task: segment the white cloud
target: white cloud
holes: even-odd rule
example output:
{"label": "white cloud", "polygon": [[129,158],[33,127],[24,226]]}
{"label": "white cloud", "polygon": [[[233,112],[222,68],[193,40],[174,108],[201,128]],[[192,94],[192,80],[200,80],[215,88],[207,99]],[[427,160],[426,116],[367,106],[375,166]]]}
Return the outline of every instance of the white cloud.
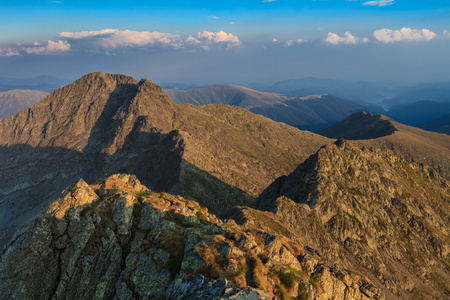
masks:
{"label": "white cloud", "polygon": [[64,41],[60,40],[56,42],[49,40],[48,41],[46,46],[40,46],[41,44],[40,43],[36,43],[34,44],[35,46],[26,47],[22,50],[28,54],[46,55],[63,53],[70,50],[71,46],[67,41]]}
{"label": "white cloud", "polygon": [[324,39],[325,42],[333,45],[344,44],[356,44],[360,42],[366,43],[369,40],[366,38],[361,38],[363,39],[354,36],[350,33],[349,32],[345,32],[344,36],[342,37],[334,33],[329,32],[327,38]]}
{"label": "white cloud", "polygon": [[4,49],[0,48],[0,57],[3,56],[8,56],[6,57],[13,56],[21,56],[20,52],[17,49],[7,48]]}
{"label": "white cloud", "polygon": [[278,43],[278,39],[274,38],[273,37],[272,42],[276,43],[277,41]]}
{"label": "white cloud", "polygon": [[215,19],[220,19],[220,17],[213,15],[209,16],[208,17],[208,18]]}
{"label": "white cloud", "polygon": [[450,39],[450,32],[447,30],[445,30],[444,29],[443,34],[445,37],[449,37]]}
{"label": "white cloud", "polygon": [[43,55],[60,54],[70,50],[81,52],[101,52],[112,55],[116,54],[118,50],[126,48],[151,47],[158,47],[178,49],[193,48],[200,48],[208,51],[214,48],[225,48],[227,49],[241,45],[239,38],[231,33],[227,33],[223,31],[213,32],[208,31],[198,32],[197,37],[190,35],[186,38],[176,34],[155,32],[108,29],[94,31],[64,32],[59,33],[61,40],[55,41],[49,40],[45,42],[40,41],[24,45],[20,43],[8,48],[0,48],[0,56],[27,55],[25,54]]}
{"label": "white cloud", "polygon": [[370,6],[377,6],[381,7],[394,4],[396,2],[393,0],[378,0],[374,1],[370,1],[363,3],[363,5]]}
{"label": "white cloud", "polygon": [[378,30],[373,33],[373,36],[379,41],[383,43],[392,43],[400,41],[427,41],[432,39],[438,36],[433,32],[427,29],[423,29],[421,30],[408,28],[404,27],[399,30],[383,29]]}
{"label": "white cloud", "polygon": [[146,46],[152,46],[157,44],[177,48],[181,47],[181,36],[173,34],[156,32],[123,30],[109,29],[103,29],[105,30],[93,31],[71,32],[64,32],[60,33],[60,37],[79,40],[84,39],[88,39],[95,40],[95,43],[103,48],[112,49],[125,47]]}
{"label": "white cloud", "polygon": [[211,50],[214,45],[220,45],[223,47],[230,48],[235,47],[241,45],[239,38],[231,33],[227,33],[223,31],[215,32],[204,31],[198,33],[197,38],[190,36],[186,39],[186,43],[195,45],[199,45],[203,49],[207,51]]}
{"label": "white cloud", "polygon": [[284,45],[288,47],[293,45],[296,44],[301,44],[305,42],[303,39],[299,39],[295,40],[289,40],[284,43]]}
{"label": "white cloud", "polygon": [[64,38],[79,39],[83,39],[93,37],[105,36],[111,34],[118,32],[120,30],[114,29],[102,29],[104,30],[95,31],[91,31],[71,32],[60,32],[59,36]]}
{"label": "white cloud", "polygon": [[232,25],[236,23],[234,21],[230,21],[230,22],[228,23]]}

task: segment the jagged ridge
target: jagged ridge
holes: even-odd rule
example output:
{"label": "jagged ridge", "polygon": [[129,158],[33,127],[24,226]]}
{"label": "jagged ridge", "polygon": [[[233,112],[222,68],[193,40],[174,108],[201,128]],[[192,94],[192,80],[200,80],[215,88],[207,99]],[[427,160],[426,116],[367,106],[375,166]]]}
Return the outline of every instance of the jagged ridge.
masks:
{"label": "jagged ridge", "polygon": [[450,209],[450,184],[429,167],[408,161],[387,150],[376,150],[360,149],[341,139],[335,144],[324,147],[298,167],[293,173],[286,177],[281,177],[262,193],[255,207],[276,212],[283,224],[289,225],[294,235],[298,235],[301,241],[316,247],[330,258],[346,261],[348,266],[357,269],[385,286],[387,294],[410,298],[413,294],[425,298],[432,297],[443,298],[450,291],[446,283],[450,280],[448,259],[450,254],[448,226]]}
{"label": "jagged ridge", "polygon": [[22,240],[20,249],[12,255],[2,275],[4,285],[1,299],[17,298],[22,299],[62,298],[81,299],[143,299],[152,298],[187,299],[271,299],[276,296],[280,299],[291,297],[322,299],[382,299],[384,295],[363,277],[349,273],[336,264],[321,258],[316,252],[282,236],[267,233],[260,230],[247,230],[233,222],[224,223],[195,202],[168,194],[151,192],[133,176],[118,174],[90,187],[81,179],[66,190],[66,195],[48,206],[44,216],[35,221]]}

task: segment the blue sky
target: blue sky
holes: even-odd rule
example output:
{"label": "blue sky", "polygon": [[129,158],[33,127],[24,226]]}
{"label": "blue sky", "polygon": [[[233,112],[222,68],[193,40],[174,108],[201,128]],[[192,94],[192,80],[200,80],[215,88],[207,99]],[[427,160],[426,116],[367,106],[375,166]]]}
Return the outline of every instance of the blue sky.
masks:
{"label": "blue sky", "polygon": [[346,0],[316,1],[312,0],[242,1],[98,1],[72,0],[50,1],[0,1],[0,77],[28,77],[42,75],[52,75],[65,78],[76,78],[93,71],[124,73],[138,78],[147,77],[158,82],[212,83],[228,82],[233,83],[266,82],[309,76],[373,81],[389,84],[401,84],[420,81],[450,81],[450,9],[450,0],[376,0],[372,1]]}

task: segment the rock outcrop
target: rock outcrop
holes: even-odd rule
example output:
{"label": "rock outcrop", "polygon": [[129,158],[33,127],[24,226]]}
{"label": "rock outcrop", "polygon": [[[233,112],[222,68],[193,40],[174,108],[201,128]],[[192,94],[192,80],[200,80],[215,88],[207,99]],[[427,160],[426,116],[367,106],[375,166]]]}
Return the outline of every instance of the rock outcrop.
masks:
{"label": "rock outcrop", "polygon": [[[324,147],[308,159],[287,177],[281,177],[265,190],[257,200],[256,207],[273,212],[278,216],[271,220],[288,228],[286,236],[297,237],[297,240],[316,248],[327,258],[340,261],[346,266],[359,271],[381,285],[389,297],[412,298],[413,296],[428,299],[444,299],[450,293],[450,277],[448,260],[450,256],[449,216],[450,212],[450,183],[428,166],[408,161],[398,156],[390,150],[377,150],[361,149],[343,140],[339,140],[335,143]],[[265,228],[260,224],[251,224],[257,211],[242,207],[235,215],[236,221],[247,226]]]}
{"label": "rock outcrop", "polygon": [[3,286],[0,299],[239,299],[286,299],[293,297],[300,299],[383,299],[383,293],[365,278],[345,270],[337,264],[323,258],[314,250],[282,236],[258,230],[248,230],[232,221],[223,222],[197,203],[180,197],[164,193],[154,193],[141,184],[135,176],[116,174],[97,184],[89,186],[81,179],[66,190],[66,196],[48,205],[43,216],[36,220],[22,237],[18,248],[10,257],[1,275]]}

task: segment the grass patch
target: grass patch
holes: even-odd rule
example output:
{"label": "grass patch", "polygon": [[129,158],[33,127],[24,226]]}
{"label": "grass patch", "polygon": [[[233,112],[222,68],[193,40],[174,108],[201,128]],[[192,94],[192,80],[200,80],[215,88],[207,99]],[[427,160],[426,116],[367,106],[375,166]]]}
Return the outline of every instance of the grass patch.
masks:
{"label": "grass patch", "polygon": [[313,287],[316,291],[322,290],[321,289],[321,287],[319,281],[316,277],[312,275],[313,276],[310,276],[309,282]]}
{"label": "grass patch", "polygon": [[289,298],[285,289],[284,286],[280,285],[275,285],[275,294],[278,298],[282,300],[286,300],[289,299]]}
{"label": "grass patch", "polygon": [[179,226],[186,228],[191,228],[191,227],[195,228],[199,228],[202,227],[202,224],[195,223],[190,221],[186,219],[184,215],[179,214],[175,213],[173,214],[169,212],[165,212],[164,220],[165,219],[172,222],[173,222]]}
{"label": "grass patch", "polygon": [[197,211],[195,215],[196,215],[196,216],[203,225],[207,225],[212,224],[212,223],[208,221],[206,217],[201,211]]}
{"label": "grass patch", "polygon": [[293,287],[298,279],[298,278],[294,273],[290,272],[285,272],[287,273],[282,273],[278,274],[278,276],[282,284],[289,289]]}
{"label": "grass patch", "polygon": [[269,258],[267,254],[260,252],[262,253],[258,253],[257,255],[258,257],[264,265],[268,262]]}
{"label": "grass patch", "polygon": [[308,300],[308,295],[305,286],[303,284],[299,284],[297,294],[297,298],[296,296],[295,300]]}

